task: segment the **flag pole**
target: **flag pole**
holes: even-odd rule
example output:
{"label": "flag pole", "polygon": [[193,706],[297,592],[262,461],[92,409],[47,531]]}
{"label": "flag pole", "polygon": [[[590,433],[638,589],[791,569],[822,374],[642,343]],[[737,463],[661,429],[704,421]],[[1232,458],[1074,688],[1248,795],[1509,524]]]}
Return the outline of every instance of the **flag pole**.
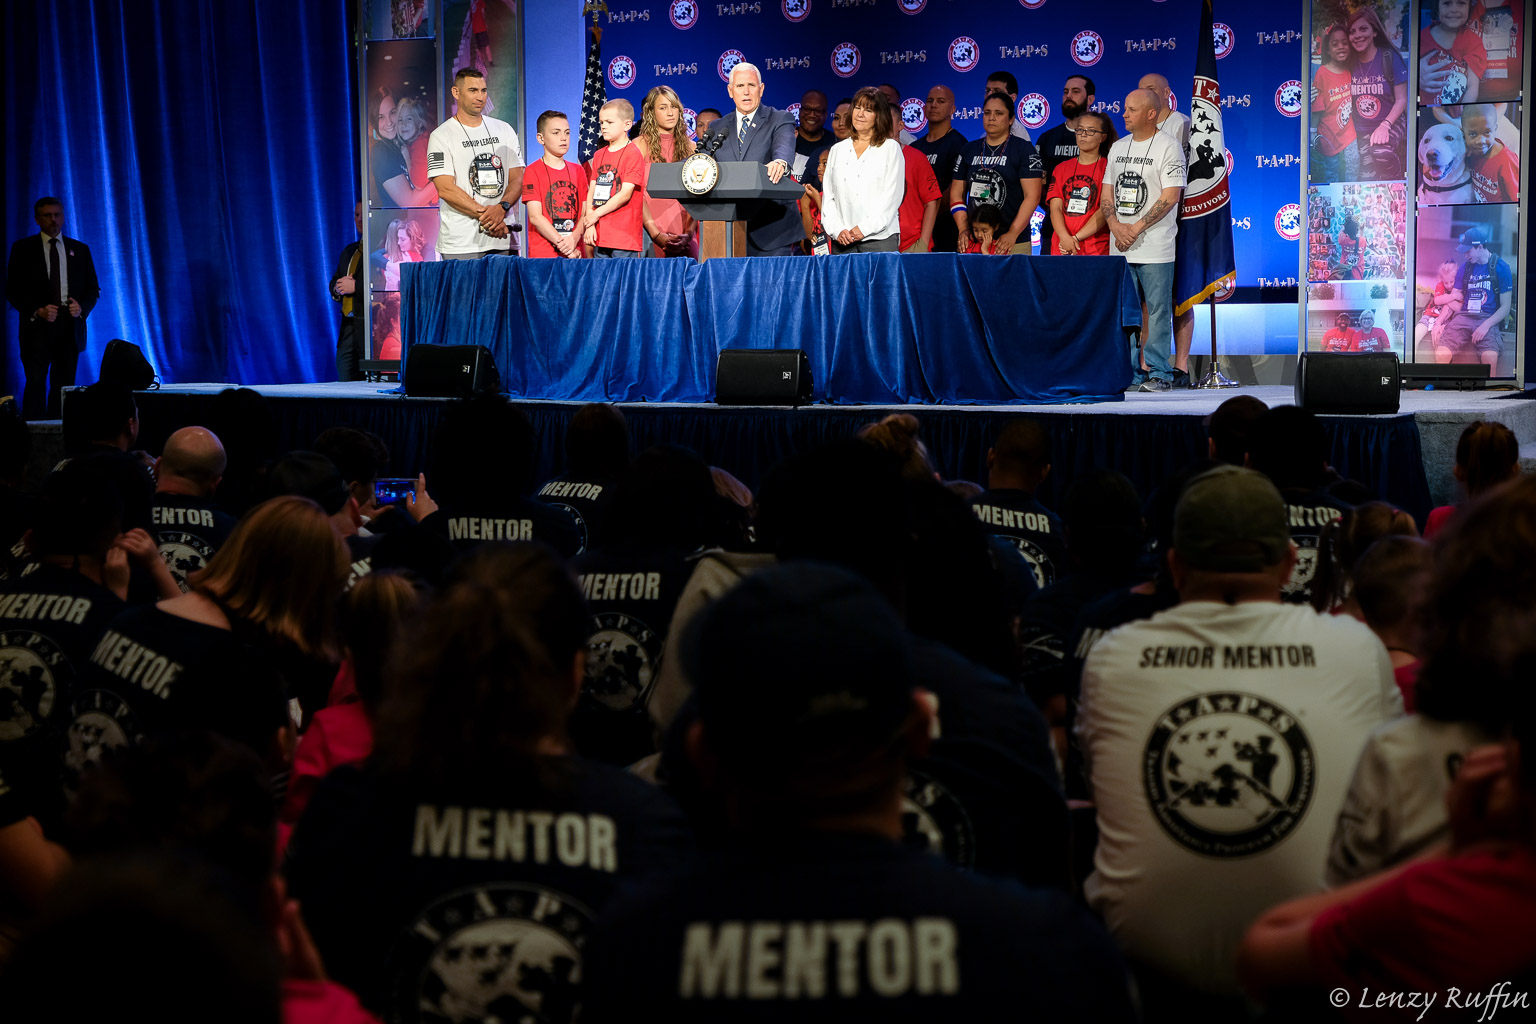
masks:
{"label": "flag pole", "polygon": [[1225,376],[1221,369],[1217,350],[1216,309],[1216,299],[1214,294],[1206,300],[1210,311],[1210,325],[1211,343],[1210,368],[1194,386],[1198,388],[1219,388],[1238,387],[1238,383]]}

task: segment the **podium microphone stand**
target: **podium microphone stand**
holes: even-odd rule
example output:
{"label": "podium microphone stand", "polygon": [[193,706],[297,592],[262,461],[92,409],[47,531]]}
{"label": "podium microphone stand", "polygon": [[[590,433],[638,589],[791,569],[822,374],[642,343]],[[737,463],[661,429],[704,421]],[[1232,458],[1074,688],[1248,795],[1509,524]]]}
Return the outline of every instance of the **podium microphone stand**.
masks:
{"label": "podium microphone stand", "polygon": [[748,221],[765,203],[793,201],[804,195],[804,187],[787,175],[776,183],[768,181],[766,165],[757,162],[717,161],[709,150],[713,136],[706,136],[699,151],[682,162],[654,164],[650,168],[647,185],[648,192],[655,197],[677,200],[700,224],[699,263],[715,258],[746,255]]}

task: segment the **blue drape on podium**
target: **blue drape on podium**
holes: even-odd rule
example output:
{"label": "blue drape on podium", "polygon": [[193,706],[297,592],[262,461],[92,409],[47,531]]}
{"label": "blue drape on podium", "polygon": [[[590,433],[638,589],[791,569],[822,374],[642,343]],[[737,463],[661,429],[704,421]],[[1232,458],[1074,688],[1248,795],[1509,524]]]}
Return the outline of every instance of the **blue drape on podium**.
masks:
{"label": "blue drape on podium", "polygon": [[1131,375],[1126,330],[1139,324],[1140,310],[1133,282],[1121,257],[996,257],[890,253],[839,257],[711,261],[699,267],[682,260],[574,261],[507,259],[411,264],[402,267],[402,331],[409,344],[485,344],[494,353],[506,390],[515,397],[577,401],[709,401],[713,397],[715,359],[724,348],[803,348],[808,354],[818,397],[834,403],[1050,403],[1118,400]]}

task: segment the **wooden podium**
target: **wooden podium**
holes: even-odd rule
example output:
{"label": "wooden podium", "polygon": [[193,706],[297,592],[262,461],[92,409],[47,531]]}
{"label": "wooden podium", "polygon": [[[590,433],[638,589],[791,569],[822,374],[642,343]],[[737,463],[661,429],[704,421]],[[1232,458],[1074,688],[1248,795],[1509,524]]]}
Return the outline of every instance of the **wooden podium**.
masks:
{"label": "wooden podium", "polygon": [[713,188],[703,195],[697,195],[682,187],[682,162],[654,164],[650,168],[647,187],[650,195],[679,201],[700,224],[699,263],[714,258],[746,255],[747,222],[764,203],[796,200],[804,195],[804,188],[787,175],[777,183],[769,182],[765,165],[760,163],[718,161],[719,177]]}

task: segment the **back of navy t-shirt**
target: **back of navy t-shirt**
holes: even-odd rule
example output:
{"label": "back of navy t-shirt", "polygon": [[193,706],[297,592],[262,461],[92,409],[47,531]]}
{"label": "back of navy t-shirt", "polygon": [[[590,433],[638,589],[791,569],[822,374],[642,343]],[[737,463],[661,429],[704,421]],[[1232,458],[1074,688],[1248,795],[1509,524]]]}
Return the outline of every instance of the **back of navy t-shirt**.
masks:
{"label": "back of navy t-shirt", "polygon": [[236,523],[235,519],[224,512],[212,500],[183,495],[156,493],[151,511],[155,539],[162,558],[183,592],[187,592],[186,576],[204,568],[216,550],[227,540]]}
{"label": "back of navy t-shirt", "polygon": [[615,902],[590,943],[584,969],[587,991],[582,1019],[590,1024],[633,1019],[637,1006],[655,1019],[673,1021],[958,1021],[1016,1019],[1110,1022],[1135,1020],[1121,957],[1102,927],[1065,895],[966,875],[938,860],[870,834],[778,835],[768,833],[708,856],[697,868],[653,883]]}
{"label": "back of navy t-shirt", "polygon": [[423,520],[423,525],[442,532],[453,545],[461,550],[470,550],[486,541],[535,541],[545,544],[563,557],[570,558],[581,551],[581,537],[574,519],[565,511],[547,503],[523,497],[518,497],[497,503],[466,503],[461,506],[444,507]]}
{"label": "back of navy t-shirt", "polygon": [[1000,489],[985,491],[971,499],[969,503],[972,511],[990,533],[1006,537],[1015,545],[1034,571],[1037,587],[1043,589],[1065,573],[1067,566],[1064,528],[1059,517],[1027,492],[1019,490]]}
{"label": "back of navy t-shirt", "polygon": [[572,758],[552,758],[528,778],[469,779],[451,792],[412,791],[370,767],[337,769],[320,784],[291,840],[288,873],[290,892],[303,903],[307,924],[331,976],[389,1021],[571,1021],[576,1015],[584,952],[596,919],[620,883],[642,879],[685,857],[691,845],[681,813],[658,789],[619,769]]}
{"label": "back of navy t-shirt", "polygon": [[1297,549],[1297,559],[1291,575],[1282,588],[1282,600],[1287,603],[1308,604],[1311,600],[1314,580],[1317,573],[1321,533],[1328,524],[1342,517],[1352,506],[1321,490],[1309,491],[1287,489],[1283,493],[1291,538]]}
{"label": "back of navy t-shirt", "polygon": [[603,542],[603,521],[615,493],[615,481],[599,479],[587,479],[564,475],[543,484],[535,494],[539,500],[565,512],[575,524],[580,538],[582,551],[593,549]]}

